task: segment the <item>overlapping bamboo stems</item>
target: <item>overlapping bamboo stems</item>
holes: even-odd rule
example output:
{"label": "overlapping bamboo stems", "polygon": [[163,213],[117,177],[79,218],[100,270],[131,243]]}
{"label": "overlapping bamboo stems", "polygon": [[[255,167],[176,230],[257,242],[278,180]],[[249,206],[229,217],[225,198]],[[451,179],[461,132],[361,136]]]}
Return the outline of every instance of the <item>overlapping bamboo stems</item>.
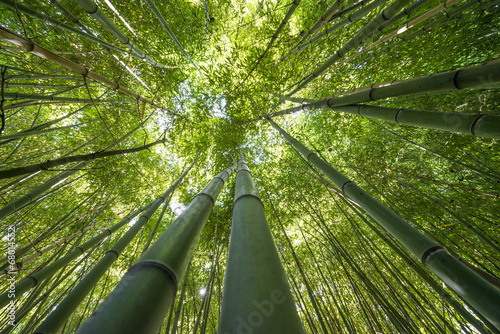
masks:
{"label": "overlapping bamboo stems", "polygon": [[31,53],[48,60],[69,70],[78,73],[84,77],[90,78],[111,88],[134,98],[138,101],[143,102],[177,116],[186,119],[185,117],[169,110],[157,104],[152,101],[137,94],[104,77],[86,68],[57,55],[51,51],[38,45],[32,41],[15,33],[10,31],[0,25],[0,39],[10,42],[19,46],[25,51]]}
{"label": "overlapping bamboo stems", "polygon": [[[434,328],[440,328],[440,326],[427,310],[430,306],[432,312],[438,316],[443,323],[451,332],[456,333],[452,325],[435,309],[434,304],[422,308],[421,301],[427,301],[426,296],[422,295],[419,290],[415,288],[411,282],[399,270],[392,270],[392,268],[396,269],[394,263],[390,260],[381,252],[379,248],[372,240],[367,237],[365,232],[361,231],[359,225],[354,221],[353,217],[346,212],[339,204],[336,199],[337,207],[338,207],[350,223],[352,230],[359,241],[358,245],[365,250],[365,253],[368,258],[374,255],[379,259],[380,263],[389,264],[385,268],[394,279],[394,281],[398,283],[397,291],[404,291],[410,298],[412,302],[410,303],[400,296],[399,297],[399,292],[394,291],[398,296],[395,300],[395,302],[403,301],[406,305],[400,307],[401,311],[408,307],[414,314],[414,317],[408,319],[417,319],[421,320],[422,316],[418,311],[422,312],[425,316],[427,323],[421,324],[425,327]],[[368,262],[374,265],[375,269],[381,276],[384,280],[385,285],[394,290],[393,286],[386,278],[385,280],[384,272],[377,268],[372,258]],[[408,287],[409,286],[420,296],[420,301]],[[415,309],[414,306],[420,306]],[[366,246],[369,245],[370,249]]]}
{"label": "overlapping bamboo stems", "polygon": [[58,80],[81,81],[82,81],[82,77],[78,76],[62,75],[56,75],[37,73],[35,74],[31,74],[13,75],[5,78],[6,81],[9,82],[13,80],[47,80],[51,79]]}
{"label": "overlapping bamboo stems", "polygon": [[[58,232],[68,226],[74,224],[78,222],[94,211],[89,209],[87,213],[80,216],[74,219],[63,225],[61,225],[64,221],[70,217],[80,209],[87,202],[97,194],[107,183],[104,183],[92,193],[84,199],[78,203],[78,205],[67,213],[61,218],[45,231],[44,231],[38,236],[34,240],[30,240],[28,245],[19,248],[15,251],[14,255],[18,257],[22,256],[32,248],[36,249],[36,245],[38,244],[50,236]],[[5,257],[0,259],[0,263],[4,263],[0,268],[0,269],[4,269],[8,264],[7,259],[9,258]],[[95,210],[99,210],[98,206]]]}
{"label": "overlapping bamboo stems", "polygon": [[[373,231],[393,250],[402,258],[404,262],[418,274],[430,287],[460,315],[477,329],[479,332],[484,334],[489,333],[484,327],[469,311],[465,309],[463,305],[459,303],[439,284],[425,271],[417,264],[415,260],[410,257],[397,245],[389,238],[381,232],[367,219],[361,214],[359,210],[350,203],[344,200],[344,203],[353,210],[360,219]],[[492,327],[491,329],[496,333],[499,332]],[[473,309],[473,306],[468,305],[469,309]],[[369,219],[375,222],[372,218],[368,216]],[[479,314],[476,311],[475,314]]]}
{"label": "overlapping bamboo stems", "polygon": [[[360,50],[353,55],[346,58],[329,69],[328,71],[330,71],[344,63],[347,63],[381,44],[386,42],[415,27],[433,16],[458,3],[461,0],[446,0],[446,1],[435,7],[426,12],[403,26],[384,36]],[[457,8],[460,12],[464,10],[470,6],[468,2],[466,7],[462,6]],[[390,22],[388,22],[384,25],[388,26]],[[380,30],[384,29],[382,26]],[[420,4],[419,2],[414,4]]]}
{"label": "overlapping bamboo stems", "polygon": [[[389,316],[390,320],[396,328],[412,327],[412,325],[399,314],[386,297],[376,297],[373,301],[381,306]],[[305,195],[291,178],[291,181],[299,191],[307,205],[303,204],[303,205],[309,213],[312,220],[316,222],[320,228],[326,230],[331,233],[322,216],[309,201]],[[388,294],[382,292],[383,288],[375,285],[375,282],[372,283],[373,278],[367,283],[365,274],[354,266],[350,265],[356,275],[361,281],[369,296],[372,295],[381,296],[385,296]],[[350,258],[352,257],[347,253],[341,253],[339,250],[335,251],[340,258],[347,262],[360,262]],[[371,319],[376,323],[378,323],[378,319],[375,314],[367,313],[365,318]],[[308,245],[307,239],[304,235],[300,225],[297,224],[298,227],[307,245]],[[325,240],[329,240],[330,236],[324,236]],[[384,312],[380,315],[385,318]],[[358,284],[353,281],[350,284]],[[393,299],[397,305],[398,301]],[[345,271],[348,268],[343,267]],[[339,234],[343,234],[341,231]],[[309,247],[310,252],[312,252]]]}
{"label": "overlapping bamboo stems", "polygon": [[303,49],[309,45],[326,36],[330,34],[340,28],[350,23],[360,19],[367,15],[371,11],[388,1],[386,0],[375,0],[364,7],[364,3],[369,1],[363,1],[363,7],[343,20],[335,24],[324,32],[318,35],[307,42],[301,44],[296,46],[287,54],[281,58],[280,62],[284,61],[287,58],[294,53]]}
{"label": "overlapping bamboo stems", "polygon": [[[42,130],[36,130],[24,131],[8,135],[4,135],[0,137],[0,145],[3,145],[10,141],[15,139],[19,139],[31,136],[39,135],[54,132],[68,129],[76,127],[84,126],[91,123],[96,122],[96,120],[92,120],[84,123],[70,125],[66,126],[58,127]],[[6,141],[1,141],[1,140],[5,140]]]}
{"label": "overlapping bamboo stems", "polygon": [[[80,169],[84,168],[88,163],[84,161],[73,166],[68,170],[60,173],[54,177],[50,179],[27,194],[20,198],[10,203],[6,206],[0,210],[0,221],[6,218],[6,217],[32,202],[41,196],[52,187],[56,184],[66,179],[76,173]],[[105,147],[103,151],[107,151],[114,147],[128,138],[145,124],[149,119],[148,117],[136,127],[117,140],[113,143]]]}
{"label": "overlapping bamboo stems", "polygon": [[[272,117],[300,111],[312,110],[322,108],[331,108],[395,97],[420,93],[451,91],[463,89],[477,89],[494,88],[500,85],[500,60],[497,59],[486,63],[458,70],[445,72],[399,81],[395,81],[362,87],[350,92],[337,93],[333,97],[300,106],[279,111],[268,115]],[[477,128],[485,127],[488,130],[488,125],[486,124]]]}
{"label": "overlapping bamboo stems", "polygon": [[[19,87],[24,88],[28,88],[49,89],[66,89],[78,87],[82,87],[81,86],[69,85],[49,84],[29,83],[7,82],[5,82],[4,87],[7,88],[17,88]],[[91,84],[87,86],[91,87]]]}
{"label": "overlapping bamboo stems", "polygon": [[[174,42],[179,48],[184,55],[188,60],[194,67],[203,79],[205,79],[204,75],[203,74],[196,65],[184,49],[181,44],[178,40],[173,32],[169,27],[167,23],[157,8],[154,1],[152,0],[145,0],[146,3],[157,18],[160,22],[165,30],[167,32]],[[90,0],[76,0],[79,1],[92,1]]]}
{"label": "overlapping bamboo stems", "polygon": [[[189,274],[191,263],[191,261],[190,261],[186,270],[186,272],[183,278],[182,290],[177,303],[177,307],[175,309],[175,315],[172,324],[172,329],[173,330],[169,331],[170,328],[167,324],[167,328],[165,332],[166,334],[170,333],[171,334],[176,334],[177,332],[177,328],[179,323],[179,319],[181,314],[181,309],[183,308],[184,304],[184,299],[186,294],[186,290],[188,279],[190,278]],[[171,316],[174,309],[172,304],[171,312],[170,314]]]}
{"label": "overlapping bamboo stems", "polygon": [[109,333],[140,332],[156,332],[160,328],[166,313],[172,304],[180,281],[184,274],[202,230],[223,185],[235,168],[234,165],[218,174],[192,201],[184,211],[169,227],[138,261],[129,270],[115,289],[110,293],[91,318],[87,319],[76,333],[94,333],[98,331]]}
{"label": "overlapping bamboo stems", "polygon": [[[92,252],[89,252],[79,261],[65,272],[67,268],[63,268],[53,279],[47,279],[37,287],[38,289],[32,293],[24,304],[16,312],[16,324],[19,324],[24,317],[29,314],[30,311],[39,304],[41,305],[49,296],[61,283],[66,282],[66,286],[70,288],[75,285],[79,278],[68,282],[69,278],[75,275],[75,270],[79,269],[79,276],[83,275],[83,273],[87,271],[87,266],[86,264]],[[60,296],[53,301],[51,305],[42,312],[38,313],[29,320],[33,325],[41,321],[49,311],[55,307]],[[6,334],[15,329],[15,326],[7,326],[0,334]],[[46,285],[53,282],[50,287],[49,287],[44,291]],[[31,332],[27,326],[23,329]],[[68,290],[63,288],[63,294]],[[97,244],[93,251],[98,246]]]}
{"label": "overlapping bamboo stems", "polygon": [[373,121],[369,119],[368,120],[372,122],[383,130],[408,143],[424,151],[425,152],[448,161],[451,163],[461,166],[477,173],[492,180],[496,181],[500,179],[500,175],[497,171],[486,172],[473,166],[463,163],[460,161],[450,158],[431,149],[415,142],[388,129]]}
{"label": "overlapping bamboo stems", "polygon": [[74,111],[69,113],[66,115],[53,120],[44,123],[36,126],[33,126],[29,128],[16,133],[17,134],[5,135],[1,136],[0,139],[3,139],[10,138],[5,136],[11,136],[19,134],[19,135],[24,134],[28,135],[29,132],[36,131],[40,131],[57,123],[72,116],[77,113],[84,110],[90,106],[91,105],[87,105],[85,106],[80,108]]}
{"label": "overlapping bamboo stems", "polygon": [[[486,0],[479,0],[476,2],[468,2],[449,11],[445,11],[440,18],[435,19],[430,23],[426,25],[414,32],[401,37],[395,42],[386,46],[379,51],[362,60],[365,62],[370,59],[387,51],[390,51],[400,44],[404,42],[408,43],[412,39],[424,33],[429,34],[430,31],[453,23],[475,13],[479,10],[485,10],[499,3],[498,0],[486,3],[478,9],[467,13],[461,14],[466,10],[478,4],[484,3]],[[328,70],[331,71],[343,64],[345,64],[362,54],[370,50],[374,47],[401,34],[411,27],[412,28],[422,20],[424,20],[430,14],[425,12],[422,16],[405,25],[405,27],[401,28],[373,43],[369,46],[359,51],[355,54],[342,60]],[[431,11],[442,11],[452,5],[446,2],[432,9]],[[359,65],[360,63],[350,66],[349,70]],[[336,73],[338,74],[343,73],[349,69],[347,69]],[[470,41],[475,41],[478,39],[475,38]],[[453,47],[457,47],[456,43]],[[460,14],[462,15],[455,17]],[[466,41],[461,41],[462,43]]]}
{"label": "overlapping bamboo stems", "polygon": [[117,259],[125,248],[148,221],[156,211],[160,205],[164,203],[169,196],[173,193],[180,183],[189,172],[196,161],[197,155],[192,163],[166,191],[161,196],[157,198],[134,224],[111,248],[105,255],[83,279],[65,298],[51,314],[44,321],[33,333],[57,333],[67,320],[105,273]]}
{"label": "overlapping bamboo stems", "polygon": [[[51,276],[60,269],[67,265],[67,264],[116,231],[132,220],[136,216],[147,208],[149,206],[145,206],[135,211],[123,219],[118,223],[107,229],[67,254],[63,257],[49,265],[29,276],[16,285],[16,296],[21,296],[26,292],[44,280]],[[0,308],[5,307],[9,302],[8,294],[7,292],[0,295]]]}
{"label": "overlapping bamboo stems", "polygon": [[379,202],[346,177],[341,174],[330,165],[313,153],[302,144],[288,134],[269,118],[269,123],[286,139],[288,143],[298,150],[300,154],[321,171],[348,196],[367,212],[371,216],[389,233],[405,247],[414,256],[439,277],[459,295],[474,307],[495,326],[500,330],[500,291],[449,254],[439,245],[424,235],[407,222]]}
{"label": "overlapping bamboo stems", "polygon": [[225,277],[224,290],[218,332],[223,334],[227,333],[248,332],[256,330],[267,333],[305,333],[296,310],[295,303],[291,294],[273,239],[266,221],[264,208],[256,190],[249,170],[241,153],[236,180],[236,186],[233,213],[233,222]]}
{"label": "overlapping bamboo stems", "polygon": [[[17,2],[14,5],[14,1],[10,0],[0,0],[0,5],[14,10],[18,9],[17,10],[22,13],[37,19],[52,26],[65,30],[80,36],[97,43],[108,49],[120,52],[125,54],[129,54],[129,51],[119,48],[100,39],[96,37],[89,33],[80,30],[54,19],[49,17],[46,15]],[[132,52],[132,56],[137,57],[135,58],[143,59],[136,54]],[[77,80],[81,80],[81,78],[77,78]],[[151,63],[156,64],[155,61]]]}
{"label": "overlapping bamboo stems", "polygon": [[[420,195],[424,197],[447,213],[467,229],[473,232],[480,239],[489,245],[491,250],[496,251],[497,255],[500,253],[497,245],[496,245],[473,226],[465,221],[452,211],[445,206],[438,200],[423,192],[416,187],[398,178],[379,171],[377,172],[348,165],[352,168],[360,175],[359,169],[380,175],[385,178],[390,178],[418,193]],[[473,266],[452,252],[448,251],[456,258],[492,284],[498,287],[500,286],[500,280],[497,278]],[[500,261],[500,258],[496,257],[492,254],[487,255],[478,250],[479,255],[494,265]],[[360,176],[371,186],[394,207],[396,207],[390,199],[386,198],[384,194],[376,189],[373,184],[364,177]],[[433,234],[431,237],[440,243],[444,243]],[[445,238],[447,238],[449,242],[454,243],[454,241],[444,234]],[[480,264],[480,263],[471,256],[471,257],[476,263]],[[434,226],[438,232],[440,229]],[[441,219],[441,215],[436,215]]]}
{"label": "overlapping bamboo stems", "polygon": [[304,87],[310,82],[323,73],[332,65],[343,57],[349,52],[378,32],[380,27],[386,22],[388,21],[401,10],[404,6],[410,2],[410,0],[396,0],[378,14],[371,22],[367,24],[365,28],[361,30],[351,39],[346,43],[331,57],[310,75],[303,79],[288,95],[293,95]]}
{"label": "overlapping bamboo stems", "polygon": [[299,45],[300,45],[308,38],[318,30],[320,30],[332,17],[335,13],[339,7],[341,1],[337,1],[327,9],[313,25],[311,28],[307,29],[306,33],[304,35],[294,48],[294,49]]}

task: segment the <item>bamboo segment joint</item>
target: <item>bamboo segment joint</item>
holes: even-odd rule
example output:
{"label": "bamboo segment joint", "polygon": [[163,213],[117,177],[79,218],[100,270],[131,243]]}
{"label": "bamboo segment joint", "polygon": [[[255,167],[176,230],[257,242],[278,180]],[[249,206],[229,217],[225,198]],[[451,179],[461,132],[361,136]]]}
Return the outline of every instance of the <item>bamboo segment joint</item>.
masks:
{"label": "bamboo segment joint", "polygon": [[346,194],[345,193],[344,188],[347,184],[352,183],[353,183],[355,182],[350,180],[346,182],[342,185],[341,189],[342,193]]}
{"label": "bamboo segment joint", "polygon": [[247,193],[248,194],[243,194],[241,195],[234,201],[233,206],[233,212],[237,202],[242,198],[247,197],[252,197],[258,200],[260,204],[264,207],[264,205],[261,199],[257,196],[253,194]]}
{"label": "bamboo segment joint", "polygon": [[143,261],[135,264],[130,267],[127,273],[129,273],[136,270],[140,270],[144,268],[157,268],[159,269],[166,274],[167,278],[173,282],[175,287],[179,286],[178,285],[177,277],[176,276],[170,268],[163,264],[155,261]]}
{"label": "bamboo segment joint", "polygon": [[486,116],[484,113],[483,115],[479,115],[473,122],[471,125],[470,132],[471,134],[475,136],[475,130],[477,129],[475,129],[480,119]]}
{"label": "bamboo segment joint", "polygon": [[437,245],[428,249],[422,256],[421,262],[425,265],[426,265],[426,262],[434,255],[439,252],[444,251],[444,248],[441,246]]}

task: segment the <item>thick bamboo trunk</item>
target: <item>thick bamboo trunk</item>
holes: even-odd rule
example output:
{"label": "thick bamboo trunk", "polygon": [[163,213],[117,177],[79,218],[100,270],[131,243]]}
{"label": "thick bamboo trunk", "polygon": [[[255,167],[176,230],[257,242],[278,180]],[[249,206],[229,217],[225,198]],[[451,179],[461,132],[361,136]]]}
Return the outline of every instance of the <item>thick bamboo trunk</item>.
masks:
{"label": "thick bamboo trunk", "polygon": [[133,266],[131,266],[116,288],[112,291],[94,313],[83,324],[77,332],[81,334],[90,333],[106,333],[110,334],[135,333],[156,333],[160,327],[168,310],[173,303],[178,286],[187,268],[204,225],[225,182],[236,167],[230,167],[215,177],[191,202],[185,210]]}
{"label": "thick bamboo trunk", "polygon": [[279,256],[266,220],[264,208],[256,190],[249,170],[242,155],[238,165],[233,213],[233,220],[225,279],[221,313],[219,324],[218,333],[222,334],[245,333],[305,333],[296,309],[295,302],[291,293]]}
{"label": "thick bamboo trunk", "polygon": [[500,86],[500,60],[497,59],[483,64],[462,69],[419,77],[406,80],[375,84],[359,88],[353,91],[336,94],[330,98],[279,111],[269,115],[272,117],[300,111],[312,110],[322,108],[331,108],[350,105],[394,97],[425,93],[444,92],[463,89],[491,89]]}
{"label": "thick bamboo trunk", "polygon": [[473,135],[479,137],[495,138],[500,139],[500,116],[483,114],[478,113],[474,114],[455,112],[443,112],[423,110],[415,110],[400,108],[381,107],[370,105],[350,105],[348,106],[332,107],[333,110],[349,113],[396,123],[409,125],[452,132],[456,132]]}
{"label": "thick bamboo trunk", "polygon": [[67,320],[97,283],[109,268],[117,259],[126,247],[140,230],[149,220],[161,204],[165,202],[169,196],[178,186],[191,169],[196,161],[197,155],[192,163],[184,173],[159,197],[152,204],[128,231],[111,248],[106,254],[83,279],[65,298],[34,332],[42,334],[57,333]]}

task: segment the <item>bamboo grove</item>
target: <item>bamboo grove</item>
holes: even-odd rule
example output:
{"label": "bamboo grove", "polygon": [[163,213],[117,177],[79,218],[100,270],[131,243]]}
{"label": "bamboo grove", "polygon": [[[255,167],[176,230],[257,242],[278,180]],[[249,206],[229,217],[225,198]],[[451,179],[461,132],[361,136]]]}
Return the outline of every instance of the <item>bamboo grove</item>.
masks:
{"label": "bamboo grove", "polygon": [[188,1],[0,0],[0,201],[1,256],[0,265],[0,333],[457,333],[500,333],[500,111],[500,9],[498,0],[322,0]]}

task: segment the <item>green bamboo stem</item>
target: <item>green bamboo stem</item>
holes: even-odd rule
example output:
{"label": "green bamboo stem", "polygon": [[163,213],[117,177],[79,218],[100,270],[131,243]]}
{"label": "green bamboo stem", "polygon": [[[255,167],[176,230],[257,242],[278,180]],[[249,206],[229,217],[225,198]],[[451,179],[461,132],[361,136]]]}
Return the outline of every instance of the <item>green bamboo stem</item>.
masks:
{"label": "green bamboo stem", "polygon": [[[19,139],[27,137],[32,136],[40,135],[48,133],[53,132],[69,129],[71,128],[83,126],[97,121],[93,120],[88,122],[84,123],[65,126],[52,128],[43,130],[35,130],[24,132],[26,131],[19,132],[14,134],[6,135],[0,137],[0,145],[7,144],[5,143],[9,142],[14,139]],[[6,140],[4,141],[1,140]]]}
{"label": "green bamboo stem", "polygon": [[106,254],[83,279],[64,299],[57,307],[43,322],[34,332],[41,334],[58,333],[60,329],[63,325],[105,273],[118,258],[123,251],[141,229],[149,220],[161,204],[165,202],[171,193],[173,193],[180,183],[189,172],[196,161],[198,156],[197,155],[191,164],[161,196],[151,203],[149,207],[127,232],[108,250]]}
{"label": "green bamboo stem", "polygon": [[[56,261],[22,280],[21,282],[16,285],[16,297],[21,296],[26,292],[37,285],[40,282],[50,277],[59,270],[98,243],[103,240],[114,232],[130,222],[133,218],[146,209],[146,207],[143,207],[127,216],[118,223],[107,229],[83,244],[75,248],[75,249]],[[10,299],[7,291],[0,296],[0,309],[4,307],[9,303]]]}
{"label": "green bamboo stem", "polygon": [[296,309],[294,301],[270,231],[266,220],[264,208],[256,190],[249,169],[241,153],[236,180],[236,186],[233,210],[233,222],[225,278],[224,289],[218,334],[251,332],[256,331],[263,333],[305,333]]}
{"label": "green bamboo stem", "polygon": [[[335,66],[329,69],[330,71],[339,66],[340,64],[349,62],[352,60],[374,48],[381,44],[386,42],[403,33],[413,28],[419,24],[450,7],[461,1],[459,0],[446,0],[446,1],[431,9],[403,26],[398,28],[392,32],[382,37],[351,56],[346,58]],[[385,25],[387,26],[392,22],[388,22]],[[404,14],[404,11],[399,14]],[[416,4],[421,4],[417,2]],[[394,18],[390,20],[392,21]],[[381,26],[381,30],[383,29]]]}
{"label": "green bamboo stem", "polygon": [[283,110],[269,115],[271,117],[292,113],[298,111],[312,110],[322,108],[332,108],[400,96],[424,93],[450,91],[464,89],[486,89],[498,87],[500,84],[500,60],[497,59],[486,63],[458,70],[445,72],[399,81],[371,85],[356,89],[355,91],[341,93],[336,95],[341,95],[296,107]]}
{"label": "green bamboo stem", "polygon": [[105,28],[123,44],[130,48],[132,52],[136,54],[140,58],[144,58],[145,56],[143,52],[130,42],[130,40],[120,29],[100,8],[93,0],[76,0],[77,3],[90,15],[94,18]]}
{"label": "green bamboo stem", "polygon": [[132,97],[137,100],[148,104],[152,106],[168,112],[179,117],[186,119],[185,117],[169,110],[140,95],[120,86],[119,84],[108,79],[86,68],[68,60],[60,56],[45,48],[38,45],[32,41],[13,32],[1,26],[0,27],[0,39],[4,40],[19,46],[25,51],[29,52],[48,60],[78,74],[92,79],[120,92]]}
{"label": "green bamboo stem", "polygon": [[9,170],[0,170],[0,179],[4,179],[45,170],[66,164],[74,162],[91,161],[111,156],[121,155],[133,153],[142,151],[159,144],[164,143],[168,140],[164,138],[149,144],[138,147],[128,149],[124,149],[109,151],[100,151],[88,154],[82,155],[69,156],[47,161],[39,164],[8,169]]}
{"label": "green bamboo stem", "polygon": [[18,93],[4,92],[4,98],[7,100],[29,100],[56,101],[68,103],[84,103],[88,104],[97,103],[137,103],[137,100],[111,100],[89,99],[85,99],[69,97],[62,97],[51,95],[46,95],[28,94]]}
{"label": "green bamboo stem", "polygon": [[473,135],[479,137],[493,138],[500,139],[500,116],[476,113],[444,112],[424,110],[416,110],[400,108],[383,107],[371,105],[348,105],[350,106],[331,107],[332,110],[344,112],[396,123],[446,131]]}
{"label": "green bamboo stem", "polygon": [[375,34],[378,33],[381,26],[388,21],[401,10],[404,6],[410,2],[410,0],[396,0],[385,9],[380,12],[371,22],[367,24],[365,28],[360,31],[332,56],[310,75],[300,82],[298,86],[287,95],[293,95],[304,87],[314,79],[323,73],[332,65],[339,60],[356,47]]}
{"label": "green bamboo stem", "polygon": [[128,332],[133,333],[156,333],[161,326],[165,315],[173,303],[177,289],[189,263],[202,230],[216,200],[225,182],[236,167],[233,166],[220,173],[196,196],[184,211],[168,228],[138,261],[128,271],[117,286],[108,296],[93,315],[84,322],[77,332],[81,334],[103,332],[111,334]]}
{"label": "green bamboo stem", "polygon": [[[56,184],[66,179],[76,173],[87,165],[87,162],[83,161],[71,167],[71,169],[60,173],[20,198],[8,204],[0,210],[0,221],[4,219],[8,216],[22,208],[37,199],[50,189]],[[145,124],[149,118],[146,118],[143,122],[120,138],[113,143],[104,148],[104,152],[112,148],[128,138]]]}
{"label": "green bamboo stem", "polygon": [[[188,60],[194,67],[203,79],[205,79],[205,77],[184,49],[181,44],[178,40],[173,32],[169,27],[167,23],[161,14],[156,6],[154,1],[152,0],[145,0],[146,3],[157,18],[160,22],[165,30],[167,32],[174,42],[179,48],[184,55]],[[76,0],[79,1],[92,1],[90,0]]]}
{"label": "green bamboo stem", "polygon": [[14,75],[10,76],[5,79],[8,82],[15,80],[47,80],[51,79],[58,80],[81,81],[83,80],[80,76],[60,75],[56,75],[37,73],[39,74],[30,74]]}
{"label": "green bamboo stem", "polygon": [[496,327],[500,330],[500,291],[452,256],[447,253],[444,248],[424,235],[404,220],[367,193],[354,183],[308,149],[301,143],[287,133],[269,118],[269,123],[285,138],[287,142],[299,151],[301,155],[316,167],[383,227],[389,233],[405,247],[414,256],[439,277],[453,290],[476,309]]}

